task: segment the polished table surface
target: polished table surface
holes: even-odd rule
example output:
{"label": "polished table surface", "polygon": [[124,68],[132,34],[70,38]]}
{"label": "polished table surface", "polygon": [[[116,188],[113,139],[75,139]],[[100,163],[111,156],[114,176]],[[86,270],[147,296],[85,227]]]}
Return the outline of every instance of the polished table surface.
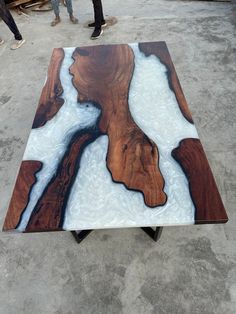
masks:
{"label": "polished table surface", "polygon": [[41,96],[11,199],[3,228],[4,231],[32,232],[38,231],[100,229],[108,228],[180,225],[207,223],[226,223],[228,218],[182,90],[165,42],[130,44],[54,49],[49,67],[46,81]]}

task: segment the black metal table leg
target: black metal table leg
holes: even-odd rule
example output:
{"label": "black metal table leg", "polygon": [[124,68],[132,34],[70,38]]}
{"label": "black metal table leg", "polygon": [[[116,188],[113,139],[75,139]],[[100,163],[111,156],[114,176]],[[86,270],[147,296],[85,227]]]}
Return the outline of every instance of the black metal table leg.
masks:
{"label": "black metal table leg", "polygon": [[81,243],[93,230],[80,230],[78,231],[71,231],[72,234],[77,242],[77,243]]}
{"label": "black metal table leg", "polygon": [[[156,227],[155,230],[153,228],[149,227],[141,227],[142,230],[150,237],[156,242],[159,240],[162,232],[163,227]],[[77,243],[81,243],[93,230],[91,229],[92,230],[87,230],[71,231],[72,234],[77,242]]]}
{"label": "black metal table leg", "polygon": [[150,237],[156,242],[160,239],[163,228],[164,227],[156,227],[155,231],[153,228],[149,227],[141,227],[142,230]]}

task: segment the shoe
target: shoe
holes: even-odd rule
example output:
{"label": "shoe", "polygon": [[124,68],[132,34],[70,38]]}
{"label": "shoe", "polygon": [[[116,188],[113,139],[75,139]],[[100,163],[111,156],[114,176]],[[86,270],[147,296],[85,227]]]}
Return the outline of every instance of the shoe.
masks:
{"label": "shoe", "polygon": [[11,45],[11,50],[15,50],[21,47],[26,41],[27,40],[23,39],[21,40],[15,40],[15,43]]}
{"label": "shoe", "polygon": [[92,32],[91,39],[93,40],[97,39],[102,35],[103,31],[102,29],[94,29],[93,34]]}
{"label": "shoe", "polygon": [[57,24],[61,22],[61,21],[60,17],[56,17],[51,23],[52,28],[53,27],[57,25]]}
{"label": "shoe", "polygon": [[0,46],[4,44],[4,40],[0,38]]}
{"label": "shoe", "polygon": [[70,17],[70,21],[74,24],[78,24],[78,19],[72,15]]}
{"label": "shoe", "polygon": [[[91,28],[95,28],[95,22],[88,24],[88,27]],[[102,23],[101,27],[106,27],[107,25],[106,21],[104,20]]]}

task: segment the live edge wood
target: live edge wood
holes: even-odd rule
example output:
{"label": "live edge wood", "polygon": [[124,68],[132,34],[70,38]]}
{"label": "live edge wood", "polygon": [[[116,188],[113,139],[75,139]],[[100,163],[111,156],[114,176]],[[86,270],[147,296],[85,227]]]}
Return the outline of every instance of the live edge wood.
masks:
{"label": "live edge wood", "polygon": [[166,44],[165,42],[150,42],[146,43],[139,43],[139,48],[147,57],[151,55],[153,55],[157,56],[160,60],[166,67],[168,72],[167,72],[169,84],[170,87],[175,94],[178,103],[181,111],[184,117],[191,123],[193,123],[193,119],[186,100],[184,95],[177,75],[173,64]]}
{"label": "live edge wood", "polygon": [[30,195],[30,191],[32,187],[36,181],[36,173],[41,170],[42,164],[40,161],[22,161],[18,176],[16,182],[12,197],[7,214],[5,220],[3,228],[4,231],[11,230],[16,228],[19,222],[21,216],[24,210],[28,203]]}
{"label": "live edge wood", "polygon": [[102,111],[102,115],[99,124],[99,128],[102,133],[108,135],[109,143],[107,157],[107,167],[111,173],[113,180],[124,184],[126,188],[139,191],[143,193],[145,202],[147,206],[152,207],[165,204],[167,197],[163,190],[164,186],[164,180],[162,175],[158,166],[159,158],[158,149],[154,142],[146,136],[140,128],[135,123],[129,110],[128,100],[129,88],[134,68],[134,55],[132,49],[127,45],[108,45],[92,47],[77,48],[73,54],[74,63],[69,70],[73,76],[73,83],[78,91],[78,97],[80,102],[90,101],[98,105]]}
{"label": "live edge wood", "polygon": [[61,107],[65,101],[59,97],[63,94],[63,90],[60,79],[60,73],[61,65],[63,61],[64,57],[64,49],[58,48],[53,50],[53,53],[51,58],[50,65],[48,71],[47,80],[45,85],[43,88],[39,103],[33,124],[32,128],[37,128],[43,126],[48,120],[52,119]]}
{"label": "live edge wood", "polygon": [[180,165],[185,173],[189,183],[189,187],[192,199],[195,206],[195,224],[210,223],[226,223],[228,219],[226,212],[219,193],[211,170],[209,165],[201,143],[198,139],[185,139],[180,142],[179,146],[172,151],[172,155],[174,158]]}
{"label": "live edge wood", "polygon": [[89,130],[77,132],[69,144],[68,149],[59,165],[55,175],[44,191],[41,198],[40,198],[33,211],[25,231],[27,232],[61,230],[63,225],[65,210],[71,188],[73,184],[79,168],[80,159],[84,148],[91,142],[95,140],[100,134],[99,132],[93,129],[87,129]]}
{"label": "live edge wood", "polygon": [[[73,76],[73,83],[78,92],[78,101],[83,102],[92,102],[101,109],[101,114],[98,119],[95,127],[81,130],[76,132],[68,145],[65,153],[58,165],[56,172],[45,188],[32,213],[26,227],[25,232],[62,230],[66,208],[70,192],[80,167],[80,161],[84,148],[103,134],[108,135],[109,142],[106,163],[114,181],[122,183],[129,189],[141,192],[147,206],[154,207],[166,204],[167,197],[164,191],[164,179],[159,168],[159,154],[157,145],[137,126],[131,115],[128,102],[129,90],[134,68],[134,55],[132,49],[127,45],[107,45],[103,46],[76,48],[73,54],[74,63],[70,68],[70,72]],[[227,222],[228,219],[210,168],[201,144],[198,139],[184,139],[172,152],[172,156],[181,166],[188,180],[190,193],[196,209],[195,218],[195,223],[218,223]],[[65,102],[61,97],[63,90],[60,80],[60,72],[64,56],[64,49],[54,49],[48,72],[48,77],[41,96],[32,128],[42,127],[48,120],[52,119]],[[36,182],[36,173],[41,170],[43,164],[39,161],[23,161],[18,176],[3,228],[3,230],[9,230],[16,229],[29,200],[32,188]],[[147,56],[156,55],[166,67],[170,87],[174,92],[183,116],[192,124],[193,121],[167,48],[165,42],[139,44],[140,50]]]}

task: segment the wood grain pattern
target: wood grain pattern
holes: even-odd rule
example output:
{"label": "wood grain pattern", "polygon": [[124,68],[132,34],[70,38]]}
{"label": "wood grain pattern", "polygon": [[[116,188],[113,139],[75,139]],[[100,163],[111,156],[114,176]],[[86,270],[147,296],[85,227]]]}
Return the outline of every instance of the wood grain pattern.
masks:
{"label": "wood grain pattern", "polygon": [[166,67],[168,72],[167,72],[169,84],[170,87],[175,94],[178,103],[181,111],[184,117],[191,123],[193,123],[193,121],[192,116],[187,103],[186,99],[184,95],[177,75],[173,64],[167,47],[165,42],[151,42],[147,43],[140,43],[139,46],[140,51],[142,51],[147,57],[151,55],[153,55],[157,56],[160,60]]}
{"label": "wood grain pattern", "polygon": [[42,167],[42,163],[39,161],[23,161],[21,165],[15,185],[13,193],[5,220],[3,228],[4,231],[10,230],[16,228],[19,222],[21,215],[28,203],[30,195],[31,190],[36,181],[36,174]]}
{"label": "wood grain pattern", "polygon": [[228,219],[226,212],[219,193],[211,170],[205,154],[202,145],[198,139],[185,139],[180,142],[179,147],[178,147],[172,151],[172,155],[177,162],[179,163],[185,173],[189,183],[190,191],[195,208],[195,224],[210,223],[226,223]]}
{"label": "wood grain pattern", "polygon": [[108,45],[92,47],[77,48],[73,55],[75,61],[69,70],[73,76],[73,84],[77,88],[80,102],[90,101],[99,105],[102,110],[102,114],[99,126],[102,133],[108,135],[109,139],[109,144],[107,156],[107,166],[115,182],[121,182],[129,189],[140,191],[144,196],[144,200],[147,206],[152,207],[165,204],[167,197],[163,190],[164,186],[164,180],[158,166],[159,158],[158,149],[154,142],[147,137],[143,132],[135,123],[129,110],[128,97],[130,82],[133,74],[134,64],[134,57],[132,49],[127,45]]}
{"label": "wood grain pattern", "polygon": [[52,119],[61,107],[65,101],[59,97],[63,94],[63,90],[60,79],[60,70],[64,57],[64,49],[58,48],[53,50],[53,53],[51,58],[50,65],[48,71],[47,80],[45,85],[43,88],[39,103],[33,124],[32,128],[37,128],[43,126],[48,120]]}
{"label": "wood grain pattern", "polygon": [[62,227],[64,219],[65,209],[71,188],[73,184],[78,171],[81,157],[84,148],[101,134],[94,129],[89,129],[84,131],[80,131],[76,133],[68,147],[68,149],[58,167],[57,172],[44,191],[33,212],[26,228],[26,232],[62,230]]}
{"label": "wood grain pattern", "polygon": [[[164,179],[159,168],[159,154],[157,145],[137,126],[130,112],[128,102],[129,90],[135,64],[133,50],[127,45],[107,45],[92,47],[76,48],[73,54],[74,64],[70,67],[70,71],[73,76],[73,83],[78,92],[78,100],[83,103],[89,101],[101,109],[101,114],[97,120],[96,126],[76,132],[67,147],[65,154],[58,163],[56,171],[52,178],[45,188],[32,213],[26,228],[25,232],[63,230],[65,212],[70,193],[80,167],[80,160],[86,146],[105,133],[108,137],[109,141],[106,161],[107,167],[111,174],[113,181],[123,183],[127,189],[141,192],[144,197],[145,204],[150,207],[164,205],[168,199],[164,191]],[[187,177],[191,196],[196,209],[195,216],[195,223],[225,223],[228,219],[210,168],[201,144],[198,139],[184,139],[172,153],[173,158],[179,163]],[[46,83],[43,89],[39,104],[33,124],[33,128],[38,128],[54,117],[65,101],[61,98],[63,90],[60,80],[60,71],[64,56],[64,49],[55,49],[52,56]],[[29,200],[31,191],[36,181],[36,173],[41,170],[43,164],[39,161],[23,161],[18,176],[4,225],[3,230],[9,230],[16,229]],[[182,114],[191,124],[193,121],[167,48],[164,42],[157,43],[143,43],[138,45],[140,49],[147,57],[155,54],[166,67],[170,89],[174,92]]]}

